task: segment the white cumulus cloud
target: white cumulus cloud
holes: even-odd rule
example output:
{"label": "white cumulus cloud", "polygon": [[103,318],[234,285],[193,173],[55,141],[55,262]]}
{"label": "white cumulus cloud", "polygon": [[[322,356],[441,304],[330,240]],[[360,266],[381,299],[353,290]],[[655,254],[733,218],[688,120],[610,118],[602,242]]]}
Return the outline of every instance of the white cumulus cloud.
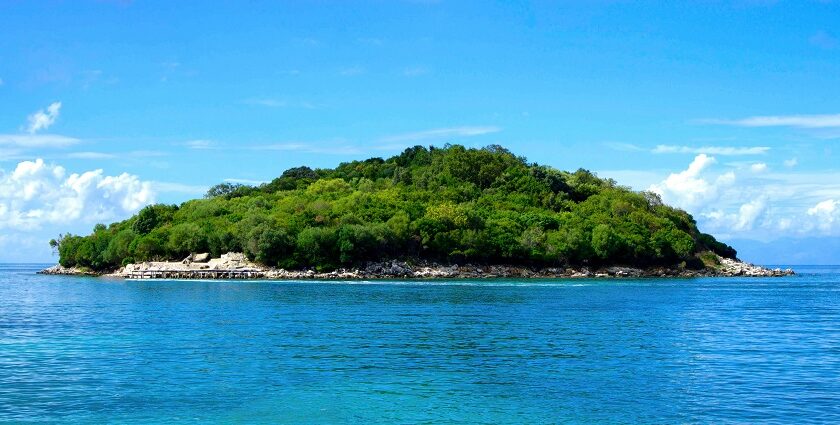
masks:
{"label": "white cumulus cloud", "polygon": [[46,129],[53,125],[59,115],[62,104],[59,102],[53,102],[45,110],[43,109],[36,112],[28,116],[27,132],[33,134],[41,130]]}
{"label": "white cumulus cloud", "polygon": [[734,173],[730,172],[721,175],[713,179],[708,179],[700,174],[716,162],[715,158],[705,154],[701,154],[696,156],[686,170],[678,173],[672,173],[661,183],[652,185],[649,190],[660,195],[667,202],[690,211],[700,207],[716,199],[721,187],[725,187],[733,184],[735,179]]}
{"label": "white cumulus cloud", "polygon": [[660,195],[666,203],[681,208],[703,220],[701,229],[729,232],[742,232],[752,230],[758,220],[762,218],[767,208],[767,199],[760,193],[756,194],[736,185],[736,175],[733,170],[715,176],[709,169],[716,163],[716,158],[701,154],[696,156],[687,169],[678,173],[673,173],[660,183],[651,185],[649,190]]}
{"label": "white cumulus cloud", "polygon": [[836,227],[840,226],[840,201],[830,199],[817,203],[814,207],[807,209],[807,215],[814,220],[814,224],[817,228],[826,233],[832,232]]}
{"label": "white cumulus cloud", "polygon": [[39,229],[46,225],[94,222],[115,219],[126,216],[153,202],[155,194],[150,183],[142,181],[136,176],[125,173],[115,176],[106,176],[101,169],[77,173],[68,173],[63,167],[46,163],[41,159],[20,162],[11,173],[0,172],[0,229],[31,230]]}
{"label": "white cumulus cloud", "polygon": [[715,210],[705,213],[701,213],[703,217],[709,220],[710,224],[717,228],[723,228],[730,232],[742,232],[752,230],[758,220],[765,212],[767,208],[766,198],[758,198],[743,204],[735,211],[728,213],[720,209]]}
{"label": "white cumulus cloud", "polygon": [[667,204],[683,209],[692,214],[698,221],[700,229],[725,238],[735,236],[748,238],[771,239],[782,236],[827,236],[840,234],[840,184],[836,173],[795,174],[774,172],[764,163],[754,163],[732,170],[732,164],[717,164],[715,158],[700,153],[685,170],[671,174],[648,187],[650,191],[659,194]]}

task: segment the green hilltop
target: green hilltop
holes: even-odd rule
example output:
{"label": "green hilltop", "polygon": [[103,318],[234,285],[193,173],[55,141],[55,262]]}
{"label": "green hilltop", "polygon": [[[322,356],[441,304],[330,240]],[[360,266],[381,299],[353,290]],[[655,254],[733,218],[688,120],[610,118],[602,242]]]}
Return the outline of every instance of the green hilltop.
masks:
{"label": "green hilltop", "polygon": [[253,186],[224,183],[210,189],[204,199],[191,200],[178,205],[151,204],[129,219],[106,226],[99,223],[90,236],[63,235],[50,243],[59,253],[61,265],[101,271],[112,270],[129,263],[156,260],[177,260],[196,252],[210,252],[214,257],[226,252],[243,252],[251,259],[268,266],[327,270],[389,259],[419,259],[449,263],[518,264],[540,267],[575,265],[685,266],[700,269],[714,257],[709,252],[735,259],[736,250],[699,231],[690,214],[663,204],[657,194],[636,192],[582,169],[569,173],[529,162],[498,145],[475,149],[450,144],[441,148],[416,146],[388,159],[377,158],[343,163],[334,169],[291,168],[269,183]]}

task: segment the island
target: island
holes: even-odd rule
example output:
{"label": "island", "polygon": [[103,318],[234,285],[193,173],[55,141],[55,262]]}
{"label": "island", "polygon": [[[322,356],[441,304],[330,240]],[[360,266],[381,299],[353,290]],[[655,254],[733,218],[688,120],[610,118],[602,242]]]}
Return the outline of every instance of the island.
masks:
{"label": "island", "polygon": [[205,197],[174,205],[149,205],[129,219],[108,225],[97,224],[89,236],[64,234],[49,242],[59,255],[59,264],[42,272],[48,274],[108,275],[129,278],[223,278],[316,279],[542,277],[738,276],[778,276],[792,274],[792,270],[767,269],[738,261],[736,250],[699,230],[691,214],[664,204],[656,193],[635,191],[583,169],[569,172],[530,162],[497,145],[476,149],[454,144],[441,147],[412,146],[396,156],[343,163],[333,169],[314,169],[304,166],[288,169],[273,181],[256,186],[222,183],[210,188]]}

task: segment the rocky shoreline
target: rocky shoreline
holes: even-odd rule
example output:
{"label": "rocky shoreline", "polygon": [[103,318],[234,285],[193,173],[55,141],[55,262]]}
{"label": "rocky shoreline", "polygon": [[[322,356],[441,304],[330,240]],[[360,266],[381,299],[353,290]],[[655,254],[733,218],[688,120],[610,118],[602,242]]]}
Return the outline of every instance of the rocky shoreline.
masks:
{"label": "rocky shoreline", "polygon": [[794,270],[770,269],[730,259],[719,257],[718,266],[699,270],[663,267],[641,268],[617,266],[596,268],[582,267],[532,268],[525,266],[499,265],[446,265],[430,262],[409,263],[402,261],[391,261],[371,263],[364,268],[342,269],[329,272],[317,272],[313,270],[290,270],[269,268],[250,262],[241,253],[228,253],[215,260],[204,254],[193,255],[180,262],[148,262],[128,265],[111,273],[96,273],[77,268],[67,268],[57,265],[38,272],[42,274],[98,276],[132,279],[255,279],[278,280],[372,280],[395,279],[476,279],[499,278],[630,278],[653,277],[776,277],[794,275]]}

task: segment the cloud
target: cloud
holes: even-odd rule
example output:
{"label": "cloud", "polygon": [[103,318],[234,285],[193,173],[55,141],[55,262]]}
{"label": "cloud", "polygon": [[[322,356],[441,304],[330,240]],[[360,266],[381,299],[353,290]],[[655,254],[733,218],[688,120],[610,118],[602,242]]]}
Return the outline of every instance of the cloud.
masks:
{"label": "cloud", "polygon": [[53,125],[59,115],[62,104],[59,102],[53,102],[45,109],[47,110],[42,109],[28,116],[28,124],[26,130],[28,133],[33,134],[41,130],[46,129]]}
{"label": "cloud", "polygon": [[715,176],[710,175],[709,168],[716,163],[715,158],[700,153],[684,171],[671,174],[661,183],[652,185],[649,190],[660,195],[665,202],[686,210],[702,220],[700,227],[705,231],[714,231],[728,233],[748,232],[754,229],[758,221],[763,218],[768,206],[767,196],[762,193],[755,194],[744,185],[738,186],[736,174],[732,171]]}
{"label": "cloud", "polygon": [[24,148],[37,148],[60,147],[65,147],[77,144],[81,141],[75,138],[58,135],[48,134],[0,134],[0,146],[14,146]]}
{"label": "cloud", "polygon": [[0,147],[0,161],[5,161],[19,159],[23,158],[23,150],[14,148],[9,149]]}
{"label": "cloud", "polygon": [[766,163],[755,163],[750,165],[750,170],[755,173],[759,173],[764,172],[768,170],[768,167]]}
{"label": "cloud", "polygon": [[323,154],[338,155],[346,155],[359,154],[365,151],[361,148],[349,145],[333,146],[328,146],[329,142],[319,143],[309,143],[291,142],[289,143],[281,143],[261,145],[252,146],[251,149],[256,150],[279,151]]}
{"label": "cloud", "polygon": [[611,149],[619,151],[632,152],[644,152],[648,151],[648,149],[632,144],[628,143],[614,142],[608,142],[603,144]]}
{"label": "cloud", "polygon": [[700,214],[713,223],[714,228],[719,229],[725,229],[729,232],[741,232],[753,230],[758,219],[765,211],[767,207],[766,199],[762,198],[757,198],[739,206],[736,212],[726,213],[721,209],[715,210]]}
{"label": "cloud", "polygon": [[74,152],[67,154],[67,157],[73,159],[112,159],[116,157],[116,155],[108,153],[87,151],[85,152]]}
{"label": "cloud", "polygon": [[79,173],[68,174],[63,167],[46,163],[41,159],[20,162],[11,173],[0,173],[0,228],[9,228],[17,231],[38,229],[45,225],[103,221],[126,216],[153,202],[155,195],[149,182],[141,181],[137,176],[124,173],[117,176],[106,176],[101,169]]}
{"label": "cloud", "polygon": [[753,163],[749,167],[723,172],[716,170],[717,162],[714,157],[701,154],[696,156],[687,169],[669,175],[658,182],[648,186],[648,190],[659,194],[666,203],[688,211],[697,219],[700,229],[724,238],[736,236],[740,238],[765,240],[788,236],[822,236],[840,234],[840,191],[840,174],[835,171],[814,173],[785,173],[771,172],[765,163]]}
{"label": "cloud", "polygon": [[288,102],[283,100],[271,99],[249,99],[244,101],[244,103],[252,105],[262,106],[274,108],[279,108],[288,106]]}
{"label": "cloud", "polygon": [[71,152],[66,155],[67,158],[76,159],[89,159],[93,160],[112,159],[143,158],[167,156],[168,152],[145,150],[135,150],[136,151],[110,153],[91,151]]}
{"label": "cloud", "polygon": [[814,220],[812,224],[825,233],[830,233],[835,230],[835,227],[840,227],[840,201],[832,199],[827,199],[829,200],[822,201],[807,210],[807,215]]}
{"label": "cloud", "polygon": [[217,143],[209,140],[200,139],[198,140],[191,140],[184,143],[184,145],[191,149],[200,150],[216,149],[218,147]]}
{"label": "cloud", "polygon": [[494,126],[464,126],[458,127],[435,129],[382,137],[379,141],[386,142],[417,142],[431,140],[437,140],[449,138],[470,137],[478,136],[500,132],[501,128]]}
{"label": "cloud", "polygon": [[683,154],[703,154],[729,156],[752,155],[762,155],[767,153],[771,149],[768,147],[761,146],[753,147],[736,147],[714,146],[696,147],[668,145],[658,145],[650,152],[656,154],[670,154],[674,153]]}
{"label": "cloud", "polygon": [[689,210],[700,207],[716,198],[720,187],[733,184],[736,176],[731,172],[721,175],[712,181],[702,177],[701,173],[715,163],[716,159],[705,154],[701,154],[696,156],[687,169],[681,172],[671,174],[661,183],[652,185],[649,190],[660,195],[667,202]]}
{"label": "cloud", "polygon": [[820,115],[797,115],[775,116],[756,116],[733,120],[702,120],[703,123],[727,125],[746,127],[786,127],[809,128],[833,128],[840,127],[840,114],[824,114]]}

